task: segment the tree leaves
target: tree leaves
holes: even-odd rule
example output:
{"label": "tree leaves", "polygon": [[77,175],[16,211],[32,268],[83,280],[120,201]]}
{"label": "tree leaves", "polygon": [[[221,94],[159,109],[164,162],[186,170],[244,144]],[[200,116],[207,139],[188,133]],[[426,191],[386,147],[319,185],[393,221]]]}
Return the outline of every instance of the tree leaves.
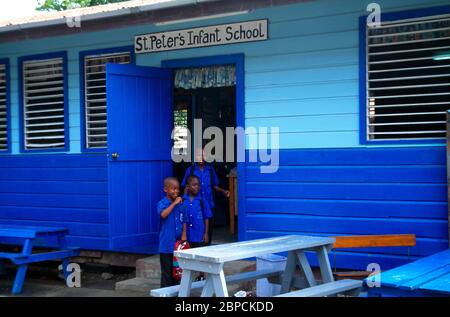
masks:
{"label": "tree leaves", "polygon": [[114,3],[123,1],[125,0],[45,0],[43,1],[37,1],[38,7],[37,5],[36,10],[43,11],[61,11],[78,8],[83,7],[87,7],[106,4],[110,3]]}

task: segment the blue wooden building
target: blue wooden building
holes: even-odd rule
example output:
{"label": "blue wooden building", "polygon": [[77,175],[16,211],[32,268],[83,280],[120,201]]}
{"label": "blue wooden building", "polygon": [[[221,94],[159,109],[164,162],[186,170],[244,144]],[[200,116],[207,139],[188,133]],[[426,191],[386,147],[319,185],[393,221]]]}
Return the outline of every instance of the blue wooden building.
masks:
{"label": "blue wooden building", "polygon": [[[238,163],[238,239],[242,240],[286,234],[333,235],[411,233],[417,236],[417,247],[343,251],[335,253],[334,264],[341,268],[365,268],[368,263],[376,262],[386,269],[448,248],[448,231],[445,114],[450,105],[450,5],[448,0],[379,0],[379,7],[368,7],[371,1],[350,0],[272,1],[260,0],[232,1],[152,1],[76,10],[68,17],[59,13],[26,21],[0,23],[0,224],[64,226],[70,230],[69,243],[87,250],[135,253],[155,253],[157,248],[158,219],[155,209],[156,203],[162,196],[161,186],[162,178],[173,173],[173,164],[170,157],[172,122],[200,116],[189,107],[194,94],[183,94],[180,82],[174,88],[174,74],[180,70],[192,75],[199,68],[217,69],[231,65],[234,78],[224,91],[213,92],[201,87],[208,98],[227,98],[229,119],[240,127],[279,127],[280,167],[276,173],[261,175],[259,163]],[[164,43],[162,35],[184,34],[208,27],[221,30],[260,23],[267,35],[237,33],[241,38],[214,44],[213,35],[199,44]],[[187,107],[174,109],[176,98]],[[381,14],[381,24],[377,25],[378,8]]]}

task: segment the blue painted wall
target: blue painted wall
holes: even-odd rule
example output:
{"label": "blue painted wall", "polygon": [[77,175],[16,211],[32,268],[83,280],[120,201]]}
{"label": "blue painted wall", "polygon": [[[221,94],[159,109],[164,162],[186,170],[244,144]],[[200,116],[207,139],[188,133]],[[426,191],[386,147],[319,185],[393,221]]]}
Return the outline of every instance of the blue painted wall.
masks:
{"label": "blue painted wall", "polygon": [[51,155],[22,155],[0,156],[0,224],[58,226],[69,228],[68,244],[77,245],[87,249],[109,249],[108,179],[106,155],[67,155],[53,154]]}
{"label": "blue painted wall", "polygon": [[401,247],[339,250],[333,259],[338,267],[343,267],[359,269],[372,262],[380,263],[384,269],[399,265],[413,259],[435,253],[448,247],[447,194],[446,163],[445,150],[441,147],[424,148],[325,149],[283,150],[280,154],[280,170],[274,174],[259,174],[259,165],[249,164],[246,169],[246,215],[244,226],[247,239],[284,234],[300,233],[308,235],[389,234],[417,234],[417,246],[409,249]]}
{"label": "blue painted wall", "polygon": [[[269,41],[137,55],[135,64],[147,66],[161,66],[161,61],[166,60],[241,53],[245,55],[245,126],[279,126],[282,167],[278,173],[271,175],[257,174],[255,165],[246,167],[246,182],[242,189],[243,202],[239,220],[241,239],[293,232],[312,234],[417,233],[418,246],[410,250],[411,258],[427,255],[447,247],[445,146],[432,143],[400,147],[359,144],[359,103],[358,99],[359,59],[358,17],[367,14],[365,6],[373,1],[346,0],[321,0],[252,11],[247,15],[163,26],[143,25],[98,32],[0,44],[0,58],[9,58],[11,67],[12,154],[19,154],[18,89],[17,59],[25,55],[65,50],[68,54],[68,69],[70,144],[69,160],[79,160],[79,166],[84,166],[84,157],[76,154],[81,153],[79,51],[133,45],[133,35],[191,27],[264,18],[269,18]],[[36,207],[33,199],[26,199],[22,204],[4,187],[0,187],[0,206],[11,206],[0,215],[0,219],[26,219],[32,215],[42,221],[59,222],[48,207],[42,204]],[[449,4],[448,0],[378,0],[384,13]],[[371,254],[381,255],[369,258],[390,265],[395,265],[408,260],[406,249],[371,250]],[[367,263],[367,254],[353,252],[335,258],[339,266],[364,267]],[[29,194],[20,197],[36,197],[24,183],[12,173],[7,176],[18,182],[14,190]],[[107,208],[102,201],[91,200],[83,208],[94,210]],[[0,178],[14,160],[10,157],[0,159]],[[47,200],[54,208],[79,208],[74,206],[65,206],[65,200]],[[42,168],[33,161],[28,161],[29,167],[28,174],[33,175]],[[37,214],[27,213],[14,204],[30,205]],[[57,154],[51,154],[64,165],[67,159]],[[99,246],[106,241],[105,237],[94,236]],[[68,222],[77,222],[77,213],[72,213]],[[87,241],[91,241],[90,231],[82,231]],[[88,220],[94,226],[107,223]],[[78,187],[69,178],[74,190]],[[98,235],[106,232],[98,229]]]}
{"label": "blue painted wall", "polygon": [[[81,148],[80,138],[79,51],[133,45],[134,35],[191,27],[264,18],[269,18],[269,41],[138,55],[135,63],[146,66],[161,66],[161,60],[245,53],[246,126],[280,126],[282,148],[309,148],[360,147],[358,120],[359,113],[358,90],[358,17],[367,13],[366,7],[371,1],[349,0],[343,2],[335,0],[321,0],[285,6],[256,10],[246,15],[163,26],[146,25],[129,27],[112,30],[0,44],[0,58],[10,57],[11,70],[13,153],[19,152],[17,58],[26,55],[65,50],[68,52],[69,92],[70,153],[79,153]],[[449,0],[385,0],[378,2],[384,12],[423,8],[447,4]]]}

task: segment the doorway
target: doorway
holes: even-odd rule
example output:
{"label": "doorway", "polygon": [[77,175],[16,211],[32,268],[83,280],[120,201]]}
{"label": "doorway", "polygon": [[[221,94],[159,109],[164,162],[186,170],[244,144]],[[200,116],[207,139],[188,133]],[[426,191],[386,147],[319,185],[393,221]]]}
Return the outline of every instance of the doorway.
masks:
{"label": "doorway", "polygon": [[[226,135],[226,127],[237,127],[236,116],[236,82],[234,65],[228,65],[222,66],[213,65],[205,67],[187,69],[174,69],[173,113],[174,125],[177,131],[174,136],[174,147],[176,151],[185,153],[190,152],[192,162],[195,154],[193,141],[188,152],[187,130],[191,131],[193,137],[194,125],[194,120],[202,120],[202,134],[207,128],[216,127],[221,130],[223,137],[223,162],[217,161],[209,163],[214,169],[219,179],[219,186],[224,189],[229,190],[230,174],[236,173],[236,150],[234,150],[234,162],[227,162],[226,144],[231,141],[236,145],[235,140],[227,140]],[[231,217],[229,200],[220,193],[215,192],[214,197],[215,204],[214,215],[214,226],[213,243],[230,242],[236,240],[229,230]],[[182,181],[187,169],[192,164],[188,162],[174,163],[174,176]],[[230,199],[238,199],[232,192]],[[202,146],[207,144],[210,140],[204,140]],[[222,76],[231,77],[223,80]],[[179,77],[177,72],[183,72]]]}

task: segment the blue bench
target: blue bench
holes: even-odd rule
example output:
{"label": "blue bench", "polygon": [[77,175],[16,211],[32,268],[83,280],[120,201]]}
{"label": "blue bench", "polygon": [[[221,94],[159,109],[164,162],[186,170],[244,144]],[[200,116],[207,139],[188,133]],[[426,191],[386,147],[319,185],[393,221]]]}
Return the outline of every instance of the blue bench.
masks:
{"label": "blue bench", "polygon": [[[381,276],[376,275],[368,278],[364,284],[364,291],[367,291],[369,297],[437,297],[450,296],[450,249],[396,268],[381,273]],[[369,287],[367,281],[373,282],[378,279],[380,282],[380,287]]]}
{"label": "blue bench", "polygon": [[[65,237],[68,232],[65,228],[44,227],[32,226],[20,226],[4,225],[0,224],[0,238],[8,238],[17,239],[23,242],[22,252],[18,253],[10,252],[0,252],[0,266],[2,265],[1,260],[4,259],[11,261],[13,264],[18,266],[18,268],[13,286],[12,293],[17,294],[21,293],[27,269],[29,264],[38,262],[58,259],[62,260],[64,276],[67,279],[69,273],[67,269],[70,257],[79,255],[79,248],[68,248]],[[58,246],[57,250],[46,252],[33,253],[32,250],[37,239],[56,239]]]}

